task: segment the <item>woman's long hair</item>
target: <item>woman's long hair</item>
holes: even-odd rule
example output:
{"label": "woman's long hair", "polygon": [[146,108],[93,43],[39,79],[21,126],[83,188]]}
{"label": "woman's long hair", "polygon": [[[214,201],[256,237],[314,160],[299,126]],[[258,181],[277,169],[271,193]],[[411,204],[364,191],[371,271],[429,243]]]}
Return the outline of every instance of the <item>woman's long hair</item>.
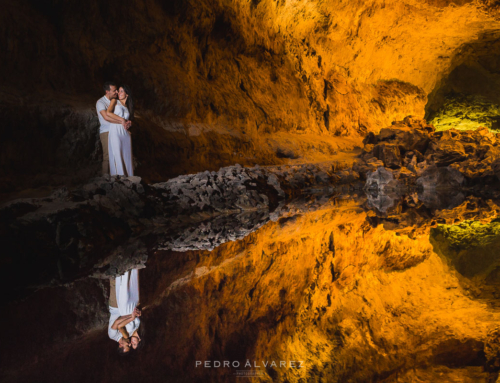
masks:
{"label": "woman's long hair", "polygon": [[[137,331],[141,339],[136,349],[131,348],[130,352],[134,352],[133,353],[132,355],[136,355],[135,353],[139,351],[144,347],[145,341],[145,335],[146,331],[145,330],[144,321],[141,320],[141,322],[139,328],[138,327]],[[131,336],[133,335],[132,333]]]}
{"label": "woman's long hair", "polygon": [[126,105],[129,111],[130,117],[129,115],[129,120],[133,120],[134,118],[134,102],[132,93],[131,88],[127,85],[122,85],[119,87],[122,87],[127,95],[128,95]]}

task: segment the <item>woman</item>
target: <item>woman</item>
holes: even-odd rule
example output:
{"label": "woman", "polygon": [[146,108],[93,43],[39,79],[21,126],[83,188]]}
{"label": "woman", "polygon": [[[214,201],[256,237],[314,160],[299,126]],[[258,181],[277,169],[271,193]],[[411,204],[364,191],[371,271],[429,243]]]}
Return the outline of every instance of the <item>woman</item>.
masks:
{"label": "woman", "polygon": [[112,99],[107,110],[108,116],[120,120],[122,124],[112,123],[110,125],[108,140],[108,147],[110,166],[110,175],[114,175],[133,176],[132,152],[131,135],[129,131],[134,115],[134,105],[131,91],[128,86],[124,85],[119,87],[118,100]]}
{"label": "woman", "polygon": [[144,344],[144,341],[141,336],[143,335],[144,326],[141,326],[140,328],[134,331],[130,338],[131,343],[130,346],[131,346],[133,350],[137,351],[141,349]]}

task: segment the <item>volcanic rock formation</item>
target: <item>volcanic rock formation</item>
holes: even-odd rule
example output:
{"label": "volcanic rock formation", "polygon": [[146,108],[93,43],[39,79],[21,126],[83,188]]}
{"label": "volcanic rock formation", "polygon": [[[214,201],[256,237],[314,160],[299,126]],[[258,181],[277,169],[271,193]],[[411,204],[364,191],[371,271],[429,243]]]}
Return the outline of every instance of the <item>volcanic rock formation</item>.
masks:
{"label": "volcanic rock formation", "polygon": [[434,126],[427,124],[425,120],[417,120],[407,117],[402,121],[395,122],[390,127],[381,129],[379,134],[370,133],[364,140],[365,145],[359,159],[352,168],[359,173],[361,179],[366,179],[366,188],[381,191],[418,188],[426,190],[438,190],[442,189],[455,190],[462,188],[481,190],[483,193],[496,187],[500,178],[500,134],[491,133],[487,128],[482,127],[475,130],[460,130],[452,129],[436,132]]}
{"label": "volcanic rock formation", "polygon": [[[0,318],[0,381],[5,382],[171,381],[234,382],[234,369],[196,368],[195,361],[303,361],[305,369],[261,365],[259,382],[496,382],[500,372],[500,266],[499,262],[500,164],[499,129],[500,92],[500,3],[495,0],[373,0],[369,1],[315,0],[161,0],[101,1],[20,0],[2,3],[0,15],[0,116],[0,246],[3,277],[1,289],[7,291]],[[102,155],[95,101],[103,95],[102,84],[110,80],[131,86],[136,102],[136,118],[131,129],[136,177],[99,177]],[[140,268],[146,349],[124,364],[106,334],[109,279],[134,267]]]}
{"label": "volcanic rock formation", "polygon": [[[238,163],[245,165],[324,161],[340,150],[355,147],[364,136],[408,115],[429,119],[443,106],[450,91],[479,94],[495,105],[494,90],[498,80],[495,70],[498,32],[498,7],[495,1],[375,1],[359,3],[336,1],[190,1],[178,0],[165,2],[154,0],[123,2],[31,0],[3,3],[0,18],[0,49],[4,54],[0,76],[0,110],[2,117],[0,152],[0,191],[6,199],[33,187],[47,196],[53,186],[81,184],[97,174],[101,155],[95,106],[104,81],[113,80],[130,85],[136,98],[138,118],[132,132],[137,173],[148,183],[161,182],[181,174],[210,170]],[[452,88],[457,79],[463,86]]]}

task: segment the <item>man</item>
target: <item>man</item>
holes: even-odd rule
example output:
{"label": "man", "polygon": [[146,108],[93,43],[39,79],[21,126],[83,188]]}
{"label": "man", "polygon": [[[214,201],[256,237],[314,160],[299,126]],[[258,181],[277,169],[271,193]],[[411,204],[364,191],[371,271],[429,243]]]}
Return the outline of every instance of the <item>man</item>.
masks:
{"label": "man", "polygon": [[115,123],[122,124],[119,120],[108,116],[106,111],[109,106],[112,99],[117,98],[118,94],[118,90],[116,84],[112,82],[106,82],[103,87],[105,95],[97,101],[96,106],[98,116],[100,124],[100,140],[102,145],[103,153],[102,171],[102,175],[110,173],[109,160],[108,142],[109,128],[110,123]]}

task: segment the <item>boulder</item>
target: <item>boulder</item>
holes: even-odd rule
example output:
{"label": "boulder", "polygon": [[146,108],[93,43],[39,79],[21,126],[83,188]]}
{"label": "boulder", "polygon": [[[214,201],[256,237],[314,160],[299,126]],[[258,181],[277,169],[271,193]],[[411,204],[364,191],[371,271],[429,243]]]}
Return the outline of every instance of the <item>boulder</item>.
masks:
{"label": "boulder", "polygon": [[416,180],[417,186],[426,190],[449,189],[453,189],[460,188],[464,183],[465,178],[458,170],[451,167],[439,167],[435,165],[431,165],[425,169],[420,177]]}
{"label": "boulder", "polygon": [[389,144],[383,143],[377,145],[373,147],[372,152],[373,156],[384,163],[385,168],[386,167],[395,169],[401,166],[401,153],[398,145],[394,144]]}
{"label": "boulder", "polygon": [[447,166],[453,163],[462,161],[468,158],[463,145],[460,141],[451,139],[452,140],[446,140],[434,141],[430,143],[426,154],[426,158],[434,162],[438,166]]}
{"label": "boulder", "polygon": [[373,172],[367,174],[367,180],[365,185],[365,189],[370,190],[386,191],[387,190],[395,190],[401,186],[395,178],[392,170],[383,167],[379,167]]}

